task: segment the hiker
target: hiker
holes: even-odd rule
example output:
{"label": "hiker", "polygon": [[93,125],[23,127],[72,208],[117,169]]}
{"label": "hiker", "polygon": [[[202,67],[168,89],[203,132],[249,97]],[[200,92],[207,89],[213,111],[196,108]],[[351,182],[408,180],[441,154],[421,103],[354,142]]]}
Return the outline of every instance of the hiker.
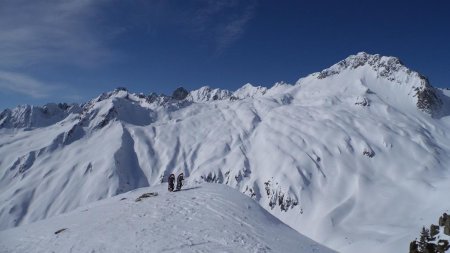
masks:
{"label": "hiker", "polygon": [[183,173],[182,173],[178,175],[177,180],[177,184],[176,191],[180,191],[183,184],[184,177]]}
{"label": "hiker", "polygon": [[174,174],[170,174],[169,178],[168,179],[168,191],[172,192],[174,190],[174,186],[175,176]]}

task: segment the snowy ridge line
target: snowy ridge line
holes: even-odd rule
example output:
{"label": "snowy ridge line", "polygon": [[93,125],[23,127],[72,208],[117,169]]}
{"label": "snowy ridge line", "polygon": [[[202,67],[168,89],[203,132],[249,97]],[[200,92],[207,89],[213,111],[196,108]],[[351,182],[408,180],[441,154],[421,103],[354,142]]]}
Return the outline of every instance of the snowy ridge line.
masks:
{"label": "snowy ridge line", "polygon": [[[327,253],[335,252],[298,233],[275,218],[253,201],[228,187],[215,184],[204,184],[192,186],[185,186],[180,192],[167,192],[165,183],[162,187],[143,188],[83,207],[72,212],[28,225],[0,232],[0,252],[99,252],[241,252],[282,252]],[[149,192],[154,194],[137,202],[133,199],[145,192]]]}
{"label": "snowy ridge line", "polygon": [[433,89],[442,104],[429,113],[417,107],[418,97],[415,90],[424,80],[401,69],[392,72],[394,80],[381,75],[369,64],[355,65],[321,79],[314,74],[301,79],[296,85],[280,83],[269,89],[244,86],[232,100],[233,93],[217,89],[200,88],[194,97],[200,102],[188,100],[194,93],[179,88],[172,96],[144,96],[121,89],[106,93],[80,106],[57,106],[44,115],[39,109],[11,111],[0,118],[0,230],[24,225],[70,211],[84,205],[141,187],[160,185],[166,181],[169,174],[182,172],[193,182],[214,182],[228,185],[247,195],[289,226],[315,240],[341,252],[399,252],[407,246],[423,223],[450,208],[445,200],[450,189],[450,112],[449,91]]}
{"label": "snowy ridge line", "polygon": [[[220,100],[235,100],[255,97],[265,95],[267,88],[259,86],[255,87],[250,84],[247,84],[234,92],[221,89],[212,89],[207,86],[189,92],[181,87],[177,88],[171,96],[153,93],[146,95],[142,93],[132,93],[123,87],[117,87],[114,91],[103,93],[85,104],[71,104],[61,103],[57,104],[51,103],[41,106],[22,105],[12,109],[6,109],[0,113],[0,128],[23,128],[30,129],[38,127],[45,127],[59,122],[72,114],[81,115],[81,117],[88,111],[98,103],[104,100],[114,98],[121,98],[130,100],[133,103],[137,103],[144,107],[155,109],[159,107],[167,107],[176,109],[181,106],[185,106],[191,103],[196,103]],[[114,113],[113,111],[108,113]]]}
{"label": "snowy ridge line", "polygon": [[[126,88],[120,87],[110,92],[104,93],[87,103],[79,105],[75,104],[69,105],[62,103],[57,105],[52,103],[41,106],[31,106],[27,105],[21,106],[11,109],[5,109],[0,115],[0,128],[4,127],[11,128],[21,128],[44,127],[55,123],[63,119],[73,113],[78,114],[90,107],[95,103],[114,96],[123,97],[142,104],[149,104],[141,106],[153,108],[152,104],[159,106],[170,106],[175,103],[175,107],[181,106],[187,102],[205,102],[221,100],[233,100],[251,98],[267,95],[273,95],[289,91],[292,85],[283,82],[275,83],[271,89],[260,86],[253,86],[250,82],[233,92],[222,89],[213,89],[208,86],[205,86],[190,92],[181,87],[175,90],[171,96],[153,93],[146,95],[142,93],[129,93]],[[296,85],[300,85],[304,79],[312,78],[323,79],[362,67],[370,68],[376,74],[377,78],[383,78],[399,85],[405,85],[405,83],[411,83],[408,93],[409,96],[415,97],[416,105],[418,109],[433,115],[443,107],[443,99],[448,99],[443,95],[443,91],[432,87],[427,78],[417,72],[411,70],[405,66],[398,58],[368,54],[363,51],[355,55],[352,55],[327,69],[312,74],[297,81]],[[120,93],[126,92],[126,96]],[[367,100],[363,103],[367,104]],[[363,100],[366,98],[359,98]]]}

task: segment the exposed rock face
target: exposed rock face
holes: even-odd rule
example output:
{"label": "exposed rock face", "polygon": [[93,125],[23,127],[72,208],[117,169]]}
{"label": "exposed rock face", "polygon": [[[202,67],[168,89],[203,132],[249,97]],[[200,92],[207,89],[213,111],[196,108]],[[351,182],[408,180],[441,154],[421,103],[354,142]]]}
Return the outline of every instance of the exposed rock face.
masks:
{"label": "exposed rock face", "polygon": [[157,100],[158,96],[156,93],[153,92],[146,97],[146,101],[149,103],[152,103]]}
{"label": "exposed rock face", "polygon": [[103,120],[101,120],[97,126],[94,128],[100,129],[106,126],[111,120],[115,120],[114,119],[117,115],[118,114],[115,108],[113,107],[111,108],[110,108],[106,115],[103,116]]}
{"label": "exposed rock face", "polygon": [[375,152],[371,149],[370,148],[366,148],[363,152],[363,155],[367,156],[371,158],[375,156]]}
{"label": "exposed rock face", "polygon": [[181,87],[178,88],[173,92],[172,97],[177,100],[182,100],[186,98],[189,94],[189,93],[185,88]]}
{"label": "exposed rock face", "polygon": [[0,128],[4,127],[6,123],[8,118],[9,118],[11,114],[11,110],[10,109],[7,109],[3,110],[0,114]]}
{"label": "exposed rock face", "polygon": [[75,104],[71,105],[64,103],[54,104],[56,103],[49,103],[43,106],[22,105],[12,109],[7,109],[0,113],[0,128],[26,128],[43,127],[48,126],[60,121],[65,118],[72,113],[79,113],[81,110],[79,106]]}
{"label": "exposed rock face", "polygon": [[347,69],[355,69],[366,65],[371,66],[372,69],[377,72],[379,77],[384,77],[391,81],[395,81],[395,73],[401,70],[403,70],[409,74],[413,72],[406,68],[403,64],[398,58],[394,57],[389,57],[381,56],[378,54],[371,55],[364,52],[359,53],[351,56],[341,61],[329,68],[322,71],[317,74],[317,78],[322,79],[334,75],[338,74]]}
{"label": "exposed rock face", "polygon": [[275,206],[279,206],[281,210],[281,211],[285,211],[298,205],[298,200],[294,197],[290,196],[288,193],[283,191],[277,183],[274,184],[269,180],[263,184],[265,184],[265,189],[267,196],[269,200],[269,205],[272,210]]}
{"label": "exposed rock face", "polygon": [[230,91],[216,88],[217,89],[213,89],[207,86],[205,86],[193,91],[192,90],[189,94],[189,98],[188,99],[194,102],[203,102],[221,100],[225,100],[230,98],[232,93]]}
{"label": "exposed rock face", "polygon": [[[322,71],[314,74],[318,79],[322,79],[339,74],[344,71],[355,69],[365,66],[369,66],[376,74],[380,78],[384,78],[401,86],[405,81],[415,79],[419,80],[417,86],[412,87],[414,91],[412,95],[418,99],[416,105],[418,109],[432,115],[440,109],[443,103],[439,98],[435,89],[429,83],[427,78],[417,72],[411,70],[405,66],[403,64],[397,57],[391,57],[381,56],[377,54],[372,55],[361,51],[360,53],[353,55]],[[357,103],[357,104],[361,105],[363,104]]]}
{"label": "exposed rock face", "polygon": [[439,219],[439,226],[444,226],[445,222],[448,218],[448,216],[445,212],[443,215],[443,217],[442,215]]}
{"label": "exposed rock face", "polygon": [[115,90],[116,92],[121,91],[127,91],[129,90],[125,87],[117,87]]}
{"label": "exposed rock face", "polygon": [[[445,235],[450,236],[450,217],[445,213],[439,218],[438,225],[431,224],[431,225],[429,230],[424,227],[423,228],[419,238],[415,240],[410,243],[410,248],[409,253],[442,253],[449,252],[450,248],[449,241],[447,240]],[[441,229],[444,235],[440,234]],[[443,229],[440,228],[443,227]]]}
{"label": "exposed rock face", "polygon": [[415,96],[417,96],[417,108],[425,112],[432,114],[436,111],[440,109],[442,105],[442,102],[438,97],[434,88],[430,85],[429,86],[428,80],[424,77],[422,77],[423,85],[419,88],[415,88],[416,92]]}
{"label": "exposed rock face", "polygon": [[366,97],[357,97],[355,103],[355,105],[364,106],[364,107],[366,106],[370,106],[370,100]]}
{"label": "exposed rock face", "polygon": [[444,234],[448,235],[449,237],[450,235],[450,219],[447,219],[444,225]]}

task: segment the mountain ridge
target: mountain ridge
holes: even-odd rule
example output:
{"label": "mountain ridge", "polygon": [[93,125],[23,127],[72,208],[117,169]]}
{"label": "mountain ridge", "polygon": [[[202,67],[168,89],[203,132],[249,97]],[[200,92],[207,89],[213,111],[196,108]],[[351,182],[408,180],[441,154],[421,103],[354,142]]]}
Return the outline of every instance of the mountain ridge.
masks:
{"label": "mountain ridge", "polygon": [[[426,77],[417,72],[406,67],[401,60],[395,57],[381,56],[378,54],[368,54],[363,51],[355,55],[352,55],[341,61],[319,72],[314,73],[298,80],[294,86],[301,85],[303,80],[312,77],[319,79],[323,79],[337,75],[344,71],[353,70],[362,67],[369,67],[377,74],[377,78],[385,78],[398,84],[410,82],[411,79],[418,79],[412,84],[408,95],[412,94],[416,99],[416,104],[417,108],[431,115],[436,115],[443,106],[442,93],[431,85]],[[282,86],[286,90],[294,85],[281,82],[277,82],[270,88],[259,86],[254,86],[248,83],[233,92],[231,91],[217,88],[213,89],[208,86],[204,86],[196,90],[188,91],[182,88],[187,94],[181,99],[161,94],[151,93],[147,96],[141,93],[130,93],[125,87],[120,87],[110,92],[103,93],[96,98],[86,103],[69,105],[65,103],[59,103],[57,106],[61,109],[70,110],[63,114],[66,116],[71,113],[76,113],[80,111],[79,107],[81,108],[93,101],[99,102],[114,95],[121,91],[123,91],[135,97],[142,99],[151,104],[155,103],[161,106],[163,106],[174,101],[203,102],[207,102],[219,100],[231,100],[251,98],[268,94],[273,94],[275,90],[279,90]],[[36,106],[22,105],[12,109],[5,109],[0,114],[0,127],[7,127],[7,119],[20,117],[29,118],[36,114],[40,111],[45,116],[49,109],[55,111],[55,103],[50,103],[43,106]],[[17,123],[10,124],[10,127],[24,127],[24,120],[12,120]],[[47,124],[56,123],[51,121]],[[404,74],[399,76],[398,73]]]}
{"label": "mountain ridge", "polygon": [[[294,85],[279,83],[268,89],[246,85],[236,97],[230,92],[204,87],[188,94],[180,89],[177,97],[151,94],[147,96],[128,92],[124,87],[103,94],[82,105],[56,107],[54,118],[47,121],[33,121],[32,112],[43,113],[39,110],[10,114],[21,116],[14,118],[0,117],[0,157],[0,229],[22,225],[69,211],[86,204],[140,187],[162,184],[172,172],[183,172],[191,181],[223,183],[249,196],[281,220],[298,231],[336,250],[351,252],[358,252],[367,247],[375,251],[395,252],[411,241],[412,232],[423,225],[416,217],[432,219],[449,207],[439,200],[449,185],[450,137],[447,133],[450,126],[448,93],[432,88],[443,102],[440,107],[433,107],[431,114],[417,107],[418,98],[414,89],[423,79],[401,76],[402,84],[377,75],[370,65],[364,65],[319,79],[313,74],[301,79]],[[399,224],[399,220],[406,212],[409,217],[408,224]],[[51,123],[70,110],[75,111],[56,123]],[[430,211],[426,206],[435,206]],[[424,206],[416,207],[420,201]]]}
{"label": "mountain ridge", "polygon": [[[7,252],[142,252],[210,252],[214,251],[235,252],[278,252],[301,251],[307,253],[330,253],[334,252],[291,229],[268,213],[256,203],[232,189],[221,185],[205,184],[198,185],[185,185],[182,191],[175,193],[167,192],[167,184],[149,188],[142,188],[110,198],[46,220],[0,232],[0,252]],[[34,240],[39,235],[39,244]]]}

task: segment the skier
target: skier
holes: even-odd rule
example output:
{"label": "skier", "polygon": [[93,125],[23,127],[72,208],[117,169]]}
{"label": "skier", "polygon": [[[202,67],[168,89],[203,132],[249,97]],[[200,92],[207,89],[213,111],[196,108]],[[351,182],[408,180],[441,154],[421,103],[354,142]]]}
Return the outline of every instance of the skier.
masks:
{"label": "skier", "polygon": [[172,192],[174,190],[174,186],[175,176],[174,174],[170,174],[169,178],[168,179],[168,191]]}
{"label": "skier", "polygon": [[177,180],[177,184],[176,191],[180,191],[183,184],[184,177],[183,173],[182,173],[178,175]]}

